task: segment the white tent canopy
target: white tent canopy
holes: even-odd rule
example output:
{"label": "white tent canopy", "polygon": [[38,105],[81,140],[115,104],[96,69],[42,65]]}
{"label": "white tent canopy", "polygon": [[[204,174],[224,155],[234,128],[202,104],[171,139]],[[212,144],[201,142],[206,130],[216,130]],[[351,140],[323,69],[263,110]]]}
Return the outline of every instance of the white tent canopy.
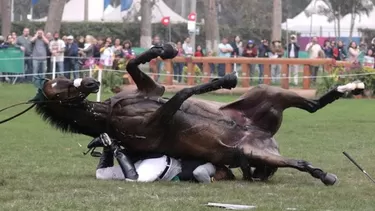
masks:
{"label": "white tent canopy", "polygon": [[290,30],[299,32],[304,35],[305,34],[319,35],[322,31],[330,32],[333,37],[334,33],[334,29],[335,27],[333,21],[332,23],[328,22],[328,18],[325,16],[317,14],[312,14],[309,18],[307,14],[309,12],[314,13],[319,7],[328,8],[328,7],[323,1],[319,0],[312,0],[305,10],[300,13],[292,19],[288,19],[287,22],[286,22],[282,24],[282,28],[285,30]]}
{"label": "white tent canopy", "polygon": [[[135,21],[128,17],[133,17],[140,9],[140,0],[135,0],[131,8],[127,11],[121,11],[121,6],[114,8],[109,5],[103,13],[104,5],[104,0],[92,0],[88,2],[88,20],[92,22],[104,21],[105,22],[122,22],[124,17],[128,21]],[[166,5],[164,1],[158,0],[152,10],[152,23],[159,23],[164,16],[169,16],[172,23],[180,23],[187,22],[187,20],[176,13],[170,8]],[[62,21],[67,22],[79,22],[84,21],[84,0],[72,0],[65,4]],[[31,20],[34,21],[46,21],[48,17],[43,17],[45,18]]]}
{"label": "white tent canopy", "polygon": [[[160,23],[163,17],[167,16],[171,17],[170,18],[171,23],[183,23],[187,22],[187,20],[176,13],[166,5],[164,1],[160,0],[156,2],[156,4],[152,9],[152,23]],[[131,8],[127,11],[121,11],[121,7],[120,6],[116,8],[115,8],[113,12],[106,15],[105,15],[103,20],[107,22],[119,22],[123,21],[123,18],[129,21],[134,21],[134,18],[139,18],[133,16],[136,14],[140,11],[140,4],[141,0],[135,0]]]}
{"label": "white tent canopy", "polygon": [[[323,1],[319,0],[312,0],[310,4],[306,8],[306,9],[292,19],[286,20],[288,21],[282,24],[282,28],[285,30],[289,30],[299,32],[304,36],[308,35],[317,36],[322,36],[331,37],[335,36],[335,25],[334,21],[328,23],[328,18],[325,16],[316,14],[312,14],[309,18],[306,13],[309,11],[312,12],[316,11],[320,7],[328,7]],[[369,28],[375,28],[374,20],[375,18],[375,11],[373,10],[368,18],[365,14],[361,14],[361,20],[358,15],[355,20],[355,26],[353,32],[353,36],[358,36],[360,35],[357,29],[362,27]],[[340,19],[340,32],[341,36],[349,36],[350,31],[351,17],[351,13]]]}

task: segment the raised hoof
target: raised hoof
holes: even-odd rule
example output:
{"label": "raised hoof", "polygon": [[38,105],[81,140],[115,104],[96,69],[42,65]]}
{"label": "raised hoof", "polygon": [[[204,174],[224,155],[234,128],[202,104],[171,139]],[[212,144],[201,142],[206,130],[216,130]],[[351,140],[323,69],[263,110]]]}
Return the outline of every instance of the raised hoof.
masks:
{"label": "raised hoof", "polygon": [[329,173],[328,173],[320,180],[327,186],[331,186],[335,184],[338,179],[336,175]]}
{"label": "raised hoof", "polygon": [[169,43],[167,43],[163,45],[163,52],[160,56],[163,60],[168,59],[172,59],[177,56],[178,53],[178,49],[176,44],[171,42]]}
{"label": "raised hoof", "polygon": [[233,73],[225,75],[222,79],[223,81],[223,83],[222,88],[227,89],[231,89],[236,87],[237,83],[237,76]]}
{"label": "raised hoof", "polygon": [[355,88],[352,92],[353,95],[359,95],[363,94],[365,88],[365,84],[362,82],[358,80],[359,81],[355,81],[351,83],[355,84]]}

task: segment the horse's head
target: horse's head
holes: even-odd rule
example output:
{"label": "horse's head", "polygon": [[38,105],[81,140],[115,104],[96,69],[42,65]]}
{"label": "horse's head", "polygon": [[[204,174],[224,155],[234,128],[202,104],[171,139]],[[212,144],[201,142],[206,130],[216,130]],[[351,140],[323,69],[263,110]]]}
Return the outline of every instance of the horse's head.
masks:
{"label": "horse's head", "polygon": [[59,77],[52,80],[47,81],[40,87],[42,90],[44,95],[48,100],[64,102],[78,102],[84,100],[89,94],[93,93],[97,93],[100,87],[100,83],[96,79],[87,77],[88,78],[80,78],[72,80],[67,79],[63,77]]}

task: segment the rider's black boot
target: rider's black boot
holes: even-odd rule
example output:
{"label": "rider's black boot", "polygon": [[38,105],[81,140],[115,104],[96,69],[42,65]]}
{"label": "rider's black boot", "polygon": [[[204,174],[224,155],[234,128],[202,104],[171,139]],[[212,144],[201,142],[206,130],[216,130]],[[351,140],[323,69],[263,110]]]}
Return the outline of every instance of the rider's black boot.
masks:
{"label": "rider's black boot", "polygon": [[100,158],[99,165],[98,163],[97,169],[112,167],[114,164],[114,154],[112,149],[110,148],[112,147],[104,147],[103,150],[102,154]]}
{"label": "rider's black boot", "polygon": [[120,166],[122,170],[125,177],[126,178],[132,180],[137,180],[138,178],[138,174],[134,165],[130,159],[121,151],[121,148],[115,145],[112,145],[112,149],[114,149],[114,155]]}

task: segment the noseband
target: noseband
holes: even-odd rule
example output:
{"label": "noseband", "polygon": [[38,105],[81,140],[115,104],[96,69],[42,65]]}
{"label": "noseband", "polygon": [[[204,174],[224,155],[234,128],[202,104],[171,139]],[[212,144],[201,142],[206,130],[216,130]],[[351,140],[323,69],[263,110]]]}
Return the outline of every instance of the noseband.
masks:
{"label": "noseband", "polygon": [[[11,108],[13,108],[21,105],[32,104],[32,105],[27,108],[19,113],[13,116],[6,119],[0,121],[0,125],[1,124],[5,123],[25,113],[34,107],[38,104],[45,104],[49,103],[53,104],[55,103],[63,105],[74,106],[72,105],[77,105],[77,102],[81,102],[84,98],[85,100],[86,95],[81,92],[79,92],[78,96],[70,97],[69,98],[70,92],[70,88],[74,85],[70,85],[68,88],[68,98],[63,100],[49,100],[44,92],[40,87],[38,90],[38,92],[36,96],[32,99],[26,102],[18,103],[2,109],[1,108],[0,113]],[[59,94],[57,94],[56,97],[59,97]],[[43,100],[40,98],[46,99],[48,100]]]}

